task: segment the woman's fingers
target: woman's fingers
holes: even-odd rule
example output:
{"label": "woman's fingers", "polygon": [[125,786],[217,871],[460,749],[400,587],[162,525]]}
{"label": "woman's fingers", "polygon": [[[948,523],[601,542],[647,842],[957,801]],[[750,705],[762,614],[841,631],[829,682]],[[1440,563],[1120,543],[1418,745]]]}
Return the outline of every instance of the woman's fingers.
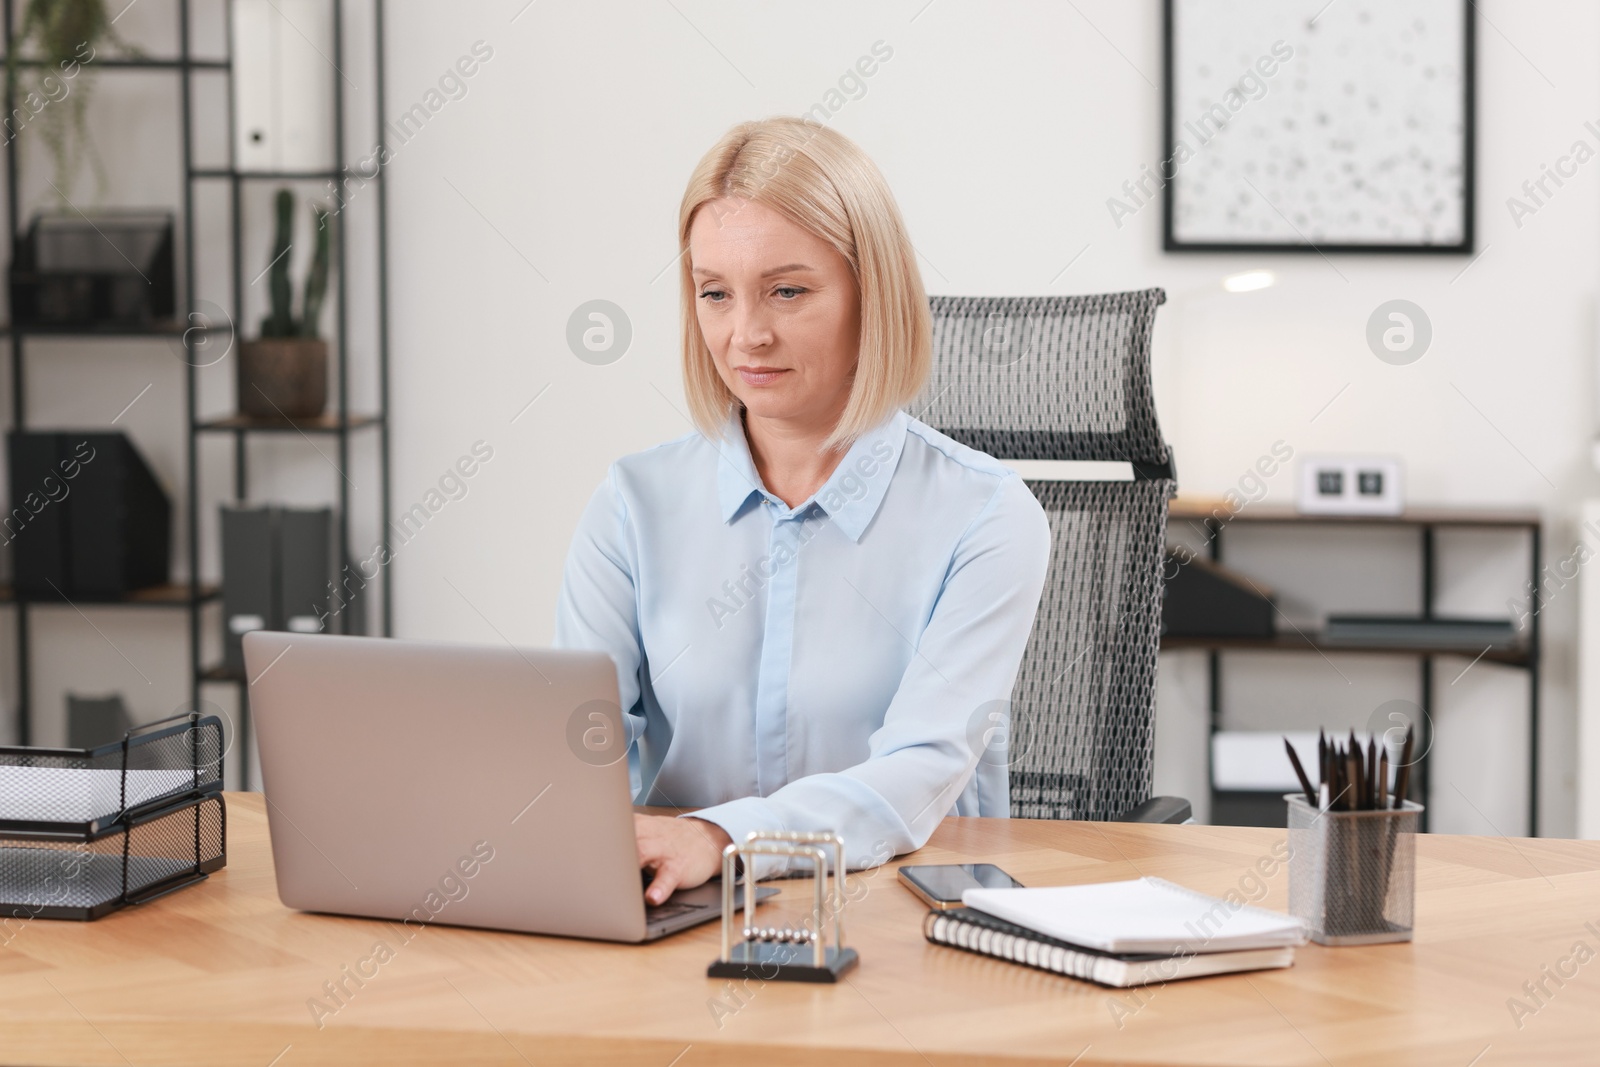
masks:
{"label": "woman's fingers", "polygon": [[677,820],[657,816],[635,815],[637,851],[641,868],[652,871],[652,880],[645,893],[646,901],[653,905],[662,903],[680,885],[681,875],[673,853],[671,826]]}
{"label": "woman's fingers", "polygon": [[652,845],[652,835],[649,821],[652,817],[636,813],[634,817],[636,841],[636,849],[641,870],[652,864],[652,856],[647,854],[647,846]]}
{"label": "woman's fingers", "polygon": [[655,872],[645,897],[650,904],[661,904],[676,888],[698,886],[720,871],[722,848],[729,842],[728,834],[718,826],[698,819],[636,815],[635,820],[637,850],[640,866]]}
{"label": "woman's fingers", "polygon": [[652,905],[658,905],[664,902],[679,885],[679,875],[675,868],[675,864],[668,862],[656,868],[651,882],[645,894],[647,902]]}

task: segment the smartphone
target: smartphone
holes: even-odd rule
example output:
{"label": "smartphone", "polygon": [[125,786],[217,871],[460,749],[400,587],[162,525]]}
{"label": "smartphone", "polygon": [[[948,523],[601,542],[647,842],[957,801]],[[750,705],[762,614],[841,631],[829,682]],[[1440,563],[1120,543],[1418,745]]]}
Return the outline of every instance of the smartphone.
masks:
{"label": "smartphone", "polygon": [[915,894],[932,908],[945,909],[962,907],[962,892],[969,888],[1018,888],[1022,884],[992,863],[943,865],[908,865],[899,867],[899,879]]}

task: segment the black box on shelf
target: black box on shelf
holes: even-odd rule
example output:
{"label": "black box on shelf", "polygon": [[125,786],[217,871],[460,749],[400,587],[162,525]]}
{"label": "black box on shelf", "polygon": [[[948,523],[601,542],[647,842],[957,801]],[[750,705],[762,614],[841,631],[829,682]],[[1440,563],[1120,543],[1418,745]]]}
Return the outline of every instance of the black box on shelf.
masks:
{"label": "black box on shelf", "polygon": [[120,432],[12,431],[8,436],[10,503],[0,523],[0,533],[13,545],[14,585],[19,595],[31,597],[106,599],[170,581],[171,501],[127,436]]}
{"label": "black box on shelf", "polygon": [[1168,550],[1162,605],[1162,634],[1176,637],[1214,637],[1269,638],[1275,635],[1274,610],[1271,591],[1211,561],[1190,555],[1186,560]]}
{"label": "black box on shelf", "polygon": [[80,696],[69,691],[66,696],[68,732],[68,746],[74,748],[93,748],[110,740],[121,738],[132,728],[132,721],[121,693],[115,693],[102,697],[90,697]]}
{"label": "black box on shelf", "polygon": [[1209,826],[1242,826],[1284,828],[1287,824],[1287,806],[1283,795],[1293,790],[1263,791],[1213,790]]}
{"label": "black box on shelf", "polygon": [[75,213],[36,215],[26,232],[15,237],[9,276],[12,320],[18,326],[94,329],[139,328],[174,318],[176,307],[174,256],[174,216],[165,211],[114,211],[85,216]]}

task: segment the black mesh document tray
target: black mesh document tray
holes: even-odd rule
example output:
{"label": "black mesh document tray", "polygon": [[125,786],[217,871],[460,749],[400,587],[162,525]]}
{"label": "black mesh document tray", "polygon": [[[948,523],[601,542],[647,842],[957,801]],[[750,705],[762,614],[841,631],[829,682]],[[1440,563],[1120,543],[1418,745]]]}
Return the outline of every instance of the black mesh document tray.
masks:
{"label": "black mesh document tray", "polygon": [[132,729],[122,740],[87,749],[0,746],[0,840],[15,835],[81,842],[173,801],[221,791],[222,781],[223,732],[221,718],[188,714]]}
{"label": "black mesh document tray", "polygon": [[43,918],[90,921],[128,905],[142,903],[201,880],[226,864],[226,821],[224,800],[219,792],[185,799],[129,818],[79,840],[0,833],[0,920]]}
{"label": "black mesh document tray", "polygon": [[173,318],[176,310],[174,216],[166,210],[96,211],[93,218],[77,212],[38,214],[13,243],[13,258],[9,274],[12,318],[18,324],[43,328],[73,328],[91,331],[147,327]]}

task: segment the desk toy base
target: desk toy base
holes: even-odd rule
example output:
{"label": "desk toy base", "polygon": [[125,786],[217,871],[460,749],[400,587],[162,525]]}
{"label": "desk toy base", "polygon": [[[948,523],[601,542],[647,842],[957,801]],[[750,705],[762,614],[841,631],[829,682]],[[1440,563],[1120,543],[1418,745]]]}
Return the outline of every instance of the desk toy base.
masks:
{"label": "desk toy base", "polygon": [[812,965],[811,947],[793,943],[742,942],[732,947],[728,959],[712,961],[707,970],[707,977],[826,983],[835,983],[858,962],[858,956],[854,949],[829,947],[825,951],[826,965],[820,968]]}

